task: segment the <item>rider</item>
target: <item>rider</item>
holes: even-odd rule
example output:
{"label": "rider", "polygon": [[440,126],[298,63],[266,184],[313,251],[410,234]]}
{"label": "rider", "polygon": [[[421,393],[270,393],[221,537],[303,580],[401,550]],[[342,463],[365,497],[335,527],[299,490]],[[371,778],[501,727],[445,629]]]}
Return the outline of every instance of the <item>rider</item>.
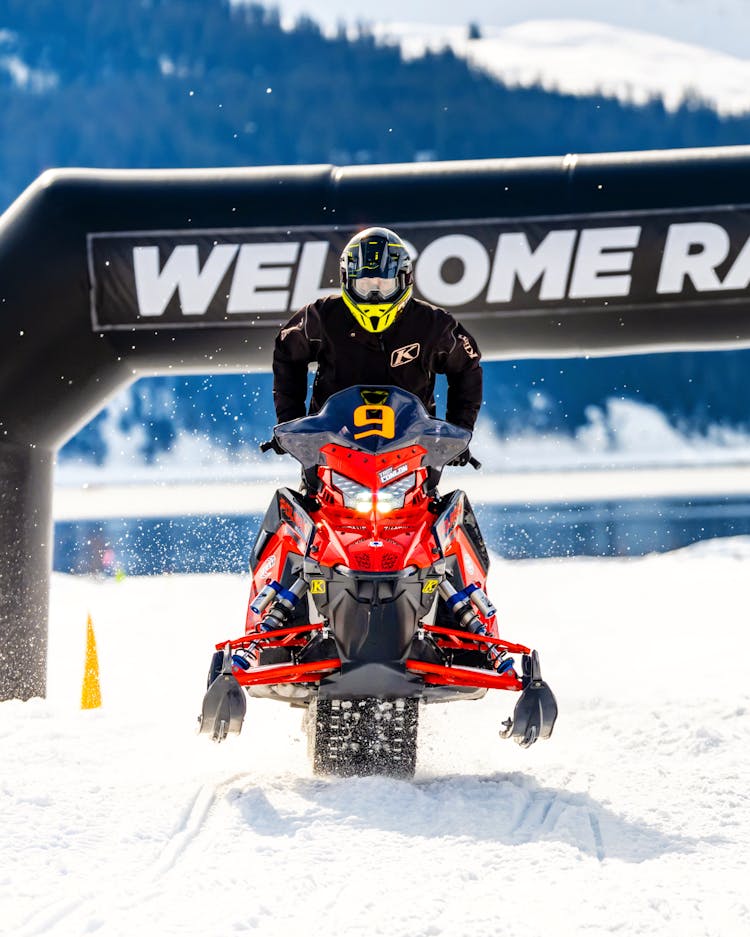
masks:
{"label": "rider", "polygon": [[[341,295],[330,295],[308,304],[291,317],[278,334],[273,355],[274,401],[279,423],[305,416],[308,364],[318,363],[308,412],[315,414],[332,394],[357,384],[395,385],[418,396],[431,416],[435,416],[434,386],[436,373],[446,374],[448,384],[446,421],[472,431],[482,400],[482,373],[479,350],[474,339],[447,311],[412,297],[413,272],[411,258],[400,237],[389,228],[371,227],[355,235],[344,248],[340,260]],[[471,457],[468,448],[452,464],[465,465]]]}
{"label": "rider", "polygon": [[[371,227],[356,234],[346,245],[340,257],[340,295],[325,296],[303,307],[282,327],[276,339],[273,358],[274,402],[279,423],[306,416],[308,364],[318,363],[308,412],[317,413],[332,394],[357,384],[395,385],[416,395],[432,417],[436,415],[434,389],[436,373],[446,374],[448,388],[445,420],[472,432],[482,401],[482,372],[479,349],[473,337],[445,310],[413,297],[413,274],[411,258],[399,235],[387,228]],[[303,489],[312,494],[318,485],[315,469],[303,472]],[[440,598],[437,615],[450,626],[455,622]],[[465,466],[472,458],[468,448],[448,464]],[[434,491],[441,472],[429,469],[427,487]],[[283,452],[275,438],[266,445]]]}

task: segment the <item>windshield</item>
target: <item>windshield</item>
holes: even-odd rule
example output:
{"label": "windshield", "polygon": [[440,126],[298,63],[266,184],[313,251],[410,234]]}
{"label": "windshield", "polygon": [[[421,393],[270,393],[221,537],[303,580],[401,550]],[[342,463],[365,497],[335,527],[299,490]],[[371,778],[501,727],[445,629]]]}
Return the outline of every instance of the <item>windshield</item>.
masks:
{"label": "windshield", "polygon": [[471,437],[470,432],[447,422],[431,418],[421,402],[414,395],[393,386],[354,386],[331,396],[318,414],[283,423],[276,427],[275,436],[284,448],[307,468],[321,463],[320,448],[331,443],[370,453],[382,453],[414,445],[422,446],[428,452],[424,463],[439,469],[468,447]]}

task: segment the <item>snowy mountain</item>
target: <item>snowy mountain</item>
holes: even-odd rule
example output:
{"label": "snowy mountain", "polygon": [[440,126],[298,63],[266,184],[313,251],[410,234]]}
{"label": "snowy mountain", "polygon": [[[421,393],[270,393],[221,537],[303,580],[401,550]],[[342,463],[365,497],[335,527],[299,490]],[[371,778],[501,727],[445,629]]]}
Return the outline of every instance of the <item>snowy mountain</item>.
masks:
{"label": "snowy mountain", "polygon": [[403,21],[441,26],[463,26],[473,21],[484,28],[513,26],[535,20],[586,20],[664,37],[741,57],[750,55],[750,7],[745,0],[631,0],[627,3],[604,3],[600,0],[567,0],[563,5],[557,0],[525,0],[523,4],[499,3],[495,0],[463,0],[459,7],[444,0],[411,0],[407,5],[401,0],[380,0],[375,6],[367,0],[290,0],[277,0],[282,12],[289,20],[304,13],[333,28],[338,23],[374,22],[384,24]]}
{"label": "snowy mountain", "polygon": [[750,60],[648,32],[589,20],[552,19],[530,21],[502,28],[490,27],[482,29],[480,38],[470,39],[465,27],[445,27],[395,23],[379,25],[374,29],[381,41],[399,43],[407,59],[421,57],[427,51],[449,48],[475,66],[511,86],[540,86],[548,90],[581,95],[600,93],[634,103],[642,104],[653,98],[661,98],[671,111],[684,101],[694,99],[709,103],[721,114],[740,114],[750,111]]}
{"label": "snowy mountain", "polygon": [[[370,4],[324,1],[311,10],[308,0],[285,0],[280,5],[289,23],[305,10],[334,31],[336,23],[370,21],[379,40],[400,45],[407,59],[420,57],[428,50],[447,48],[510,86],[541,86],[546,89],[575,94],[602,93],[640,104],[652,98],[662,98],[671,110],[693,97],[709,103],[723,114],[738,114],[750,111],[750,6],[742,0],[716,0],[712,4],[693,0],[637,0],[629,4],[603,4],[594,0],[573,0],[563,6],[551,0],[532,0],[518,7],[485,0],[467,0],[458,14],[454,5],[416,2],[408,5],[391,0],[379,3],[374,16]],[[481,37],[468,39],[468,23],[476,24]]]}

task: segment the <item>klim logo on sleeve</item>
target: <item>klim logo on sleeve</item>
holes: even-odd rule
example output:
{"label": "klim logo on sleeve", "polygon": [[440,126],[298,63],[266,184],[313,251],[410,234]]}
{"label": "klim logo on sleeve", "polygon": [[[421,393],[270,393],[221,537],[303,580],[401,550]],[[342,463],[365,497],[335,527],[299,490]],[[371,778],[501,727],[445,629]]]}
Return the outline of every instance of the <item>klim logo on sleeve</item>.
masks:
{"label": "klim logo on sleeve", "polygon": [[[746,299],[750,281],[750,205],[699,209],[401,224],[393,225],[410,245],[415,262],[416,295],[463,318],[489,312],[495,314],[550,310],[561,314],[583,308],[590,312],[675,305],[690,307]],[[93,328],[98,331],[113,329],[161,329],[282,324],[293,311],[320,296],[338,292],[338,256],[354,230],[323,227],[267,228],[191,232],[185,231],[93,233],[87,236]],[[393,351],[391,367],[406,365],[420,353],[418,344]]]}
{"label": "klim logo on sleeve", "polygon": [[471,360],[476,359],[480,356],[472,345],[467,335],[461,335],[460,340],[466,354]]}

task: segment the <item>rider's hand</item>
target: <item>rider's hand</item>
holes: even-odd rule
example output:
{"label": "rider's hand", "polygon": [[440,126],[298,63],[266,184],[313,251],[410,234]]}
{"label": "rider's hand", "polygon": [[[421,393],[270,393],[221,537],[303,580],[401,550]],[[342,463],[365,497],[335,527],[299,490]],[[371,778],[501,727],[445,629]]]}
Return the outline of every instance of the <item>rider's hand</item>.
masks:
{"label": "rider's hand", "polygon": [[259,447],[262,452],[266,452],[271,450],[279,454],[285,454],[286,450],[281,445],[277,438],[274,436],[269,440],[260,444]]}
{"label": "rider's hand", "polygon": [[463,452],[459,453],[456,457],[448,462],[447,465],[452,466],[464,466],[469,463],[472,458],[471,453],[469,448],[466,448]]}

